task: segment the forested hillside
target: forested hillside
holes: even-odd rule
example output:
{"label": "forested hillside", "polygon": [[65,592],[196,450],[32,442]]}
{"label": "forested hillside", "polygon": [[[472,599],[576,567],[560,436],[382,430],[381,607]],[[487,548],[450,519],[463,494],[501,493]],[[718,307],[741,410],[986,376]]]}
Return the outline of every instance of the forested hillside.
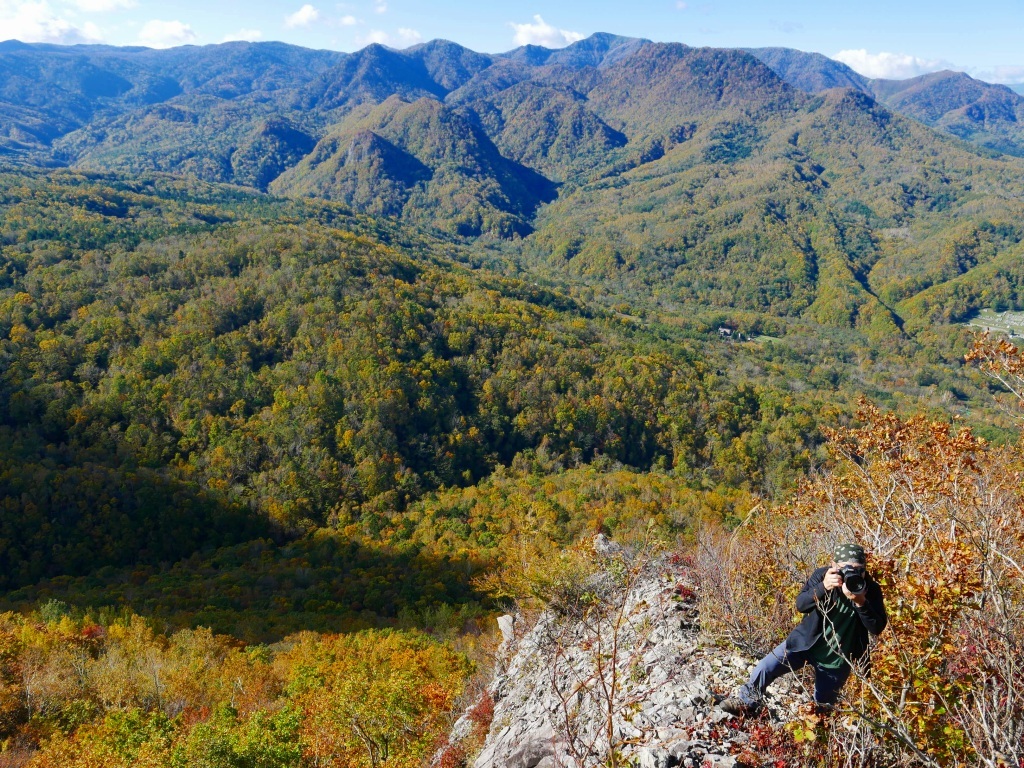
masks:
{"label": "forested hillside", "polygon": [[[65,162],[96,170],[138,173],[164,171],[293,195],[338,200],[358,211],[465,238],[508,241],[495,261],[587,284],[625,300],[676,317],[682,305],[746,328],[764,327],[767,318],[814,323],[858,330],[876,342],[926,330],[931,322],[960,321],[982,308],[1018,305],[1022,160],[974,149],[947,133],[1012,153],[1020,98],[1010,91],[950,72],[903,81],[870,81],[824,57],[785,49],[715,50],[597,34],[557,52],[532,46],[499,55],[482,55],[444,40],[398,51],[375,44],[350,55],[308,51],[277,44],[241,44],[160,52],[88,47],[70,49],[5,44],[0,61],[12,74],[1,97],[10,108],[7,135],[24,134],[19,115],[64,126],[43,143],[10,145],[8,156],[26,161]],[[163,78],[167,92],[151,92],[154,78]],[[918,120],[947,132],[928,131]]]}
{"label": "forested hillside", "polygon": [[541,175],[502,156],[484,132],[458,112],[433,99],[421,98],[410,104],[393,95],[359,121],[354,113],[341,127],[321,140],[310,154],[271,185],[272,192],[340,200],[375,215],[400,215],[408,221],[437,222],[459,235],[472,236],[487,233],[502,237],[526,233],[537,206],[554,198],[555,186]]}
{"label": "forested hillside", "polygon": [[[100,566],[167,562],[212,546],[350,525],[373,538],[392,526],[405,531],[408,506],[435,489],[471,484],[537,453],[563,466],[600,460],[641,471],[670,468],[693,487],[721,482],[755,491],[770,476],[776,485],[808,462],[816,438],[814,420],[779,394],[724,376],[717,361],[688,344],[667,340],[557,292],[463,267],[443,257],[443,243],[418,258],[351,231],[351,214],[322,204],[294,205],[163,180],[132,182],[63,174],[3,177],[4,291],[2,310],[5,518],[3,587],[21,586],[45,576],[85,574]],[[744,470],[731,466],[743,440]]]}
{"label": "forested hillside", "polygon": [[721,111],[657,159],[566,192],[537,218],[538,232],[522,248],[529,258],[590,281],[611,281],[626,295],[654,297],[672,313],[682,307],[704,306],[785,317],[805,316],[825,325],[862,328],[871,337],[893,336],[921,329],[923,323],[961,320],[983,306],[1019,304],[1022,170],[1019,160],[984,158],[912,121],[898,117],[856,91],[835,90],[813,100],[791,99],[791,113],[766,118],[748,110]]}
{"label": "forested hillside", "polygon": [[[739,372],[726,354],[661,334],[554,290],[466,266],[462,246],[361,217],[333,203],[290,202],[169,177],[132,180],[65,172],[0,176],[2,255],[0,318],[0,534],[4,605],[25,610],[47,605],[34,624],[4,617],[4,680],[15,680],[28,649],[82,636],[82,651],[133,675],[121,662],[167,647],[166,670],[202,652],[259,673],[264,656],[233,657],[222,640],[187,633],[163,640],[125,610],[133,609],[169,629],[207,625],[252,641],[276,641],[295,631],[421,626],[445,634],[473,624],[484,603],[470,579],[508,557],[516,540],[538,532],[564,543],[592,530],[626,531],[654,524],[682,532],[705,515],[728,519],[756,493],[776,493],[822,459],[816,401],[846,410],[851,396],[820,391],[798,403],[784,383],[785,366],[758,381]],[[33,755],[39,743],[99,717],[61,748],[89,755],[84,739],[154,727],[179,750],[205,716],[181,721],[179,705],[157,706],[148,687],[113,704],[100,677],[87,677],[72,692],[12,683],[3,694],[3,733],[15,754]],[[315,714],[274,726],[260,719],[287,703],[273,704],[292,672],[238,713],[216,715],[224,739],[244,739],[245,728],[266,727],[294,746]],[[416,719],[436,706],[450,707],[470,666],[465,656],[444,657],[447,697],[408,703],[409,755],[422,754],[444,721]],[[210,693],[181,692],[186,707],[227,706],[206,672]],[[433,641],[402,633],[393,641],[428,653],[448,653]],[[313,655],[333,653],[327,636],[304,639]],[[37,674],[57,674],[60,662],[44,653]],[[315,694],[341,701],[350,688],[328,691]],[[396,678],[393,695],[410,691]]]}

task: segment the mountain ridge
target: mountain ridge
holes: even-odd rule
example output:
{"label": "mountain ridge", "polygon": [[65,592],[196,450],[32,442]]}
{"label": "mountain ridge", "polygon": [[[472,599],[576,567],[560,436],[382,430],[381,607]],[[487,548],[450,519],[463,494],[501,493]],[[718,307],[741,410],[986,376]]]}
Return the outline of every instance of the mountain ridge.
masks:
{"label": "mountain ridge", "polygon": [[[97,172],[186,174],[209,182],[241,184],[280,195],[331,198],[371,216],[392,216],[452,237],[506,240],[502,257],[561,280],[584,276],[667,308],[697,301],[703,312],[750,312],[769,318],[801,318],[883,337],[902,334],[933,317],[963,318],[998,286],[998,301],[1016,305],[1022,277],[1001,253],[1017,241],[994,235],[1015,219],[1019,168],[990,144],[1013,149],[1014,92],[957,74],[939,73],[900,82],[868,80],[820,55],[787,50],[698,48],[600,33],[559,50],[526,47],[501,54],[480,54],[450,41],[434,40],[401,51],[376,44],[346,55],[267,44],[128,52],[101,47],[72,77],[69,52],[57,56],[52,80],[33,104],[0,110],[15,126],[7,131],[10,157],[30,142],[51,141],[42,111],[59,109],[71,131],[52,140],[50,160]],[[925,256],[920,243],[888,238],[884,232],[909,228],[914,238],[944,248],[933,233],[948,226],[976,229],[979,254],[946,262]],[[19,45],[0,57],[0,67],[27,55],[40,73],[49,53]],[[968,273],[989,263],[999,264],[998,279],[987,287]],[[953,279],[970,290],[966,305],[938,287]],[[177,79],[165,84],[147,62],[166,59]],[[10,98],[30,92],[25,77],[0,84]],[[288,80],[288,61],[311,61],[302,79]],[[253,56],[272,65],[262,72],[234,73],[239,61],[252,71]],[[942,297],[939,304],[910,300],[922,290]],[[78,101],[52,95],[79,88]],[[764,214],[759,222],[749,211],[751,200]],[[168,88],[163,100],[141,96]]]}
{"label": "mountain ridge", "polygon": [[868,78],[860,75],[847,66],[822,55],[784,48],[762,48],[749,50],[794,86],[811,93],[817,93],[833,87],[852,87],[869,95],[893,110],[957,137],[995,151],[1024,157],[1024,96],[1012,87],[984,82],[959,71],[942,70],[900,80]]}
{"label": "mountain ridge", "polygon": [[[422,187],[418,207],[433,216],[436,212],[456,233],[470,237],[489,231],[500,236],[527,232],[534,208],[553,199],[553,187],[542,176],[502,156],[487,136],[460,113],[431,98],[421,97],[410,103],[394,94],[353,125],[350,121],[320,141],[308,157],[273,181],[271,191],[343,200],[364,210],[378,195],[369,190],[364,200],[353,191],[360,184],[351,174],[366,171],[365,184],[373,186],[376,174],[366,164],[377,165],[388,180],[386,195],[393,200],[377,213],[401,211],[418,188]],[[469,197],[479,200],[479,208],[465,203]],[[463,202],[457,209],[451,206],[456,198]],[[495,189],[485,188],[493,182]]]}
{"label": "mountain ridge", "polygon": [[[433,40],[402,50],[373,45],[352,53],[308,49],[277,42],[240,42],[162,49],[92,45],[65,46],[7,41],[0,44],[0,72],[8,75],[0,92],[0,106],[0,149],[12,156],[27,153],[43,156],[54,140],[84,126],[94,117],[109,118],[133,109],[201,93],[234,100],[258,93],[274,102],[275,110],[308,109],[320,102],[330,110],[370,98],[379,101],[394,93],[410,98],[428,94],[443,99],[484,70],[504,63],[536,70],[559,65],[572,70],[605,69],[639,54],[652,41],[601,32],[560,49],[529,46],[498,54],[478,53],[451,41]],[[842,86],[858,88],[916,118],[911,80],[896,88],[891,81],[873,81],[822,55],[780,48],[747,49],[797,88],[811,92]],[[1017,137],[1007,138],[1005,124],[972,128],[973,122],[999,123],[1001,116],[975,113],[944,121],[935,117],[929,123],[999,151],[1021,151]],[[13,90],[24,81],[38,94],[40,87],[50,88],[46,109]],[[985,84],[988,91],[1010,99],[1011,89]],[[53,57],[56,69],[40,70],[40,55]],[[76,156],[65,151],[55,159],[66,163]],[[335,82],[316,83],[334,69]],[[905,92],[900,100],[889,96],[896,90]],[[300,91],[289,100],[282,91]],[[945,112],[971,106],[963,102]],[[53,125],[43,131],[34,122]]]}

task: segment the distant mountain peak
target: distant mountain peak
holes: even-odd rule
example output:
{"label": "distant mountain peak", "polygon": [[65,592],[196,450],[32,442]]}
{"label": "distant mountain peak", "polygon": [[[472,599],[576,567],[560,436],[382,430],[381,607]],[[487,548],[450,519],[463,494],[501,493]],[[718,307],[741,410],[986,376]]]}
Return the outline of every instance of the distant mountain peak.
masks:
{"label": "distant mountain peak", "polygon": [[4,52],[24,50],[31,50],[33,46],[16,39],[9,39],[0,41],[0,52]]}
{"label": "distant mountain peak", "polygon": [[480,54],[456,42],[443,38],[435,38],[428,41],[422,42],[404,49],[404,54],[417,54],[423,51],[441,50],[472,53],[477,55],[486,57],[486,54]]}
{"label": "distant mountain peak", "polygon": [[563,48],[555,49],[529,44],[498,55],[494,58],[510,59],[538,66],[556,63],[575,68],[588,66],[600,68],[608,66],[631,55],[651,41],[645,39],[628,37],[602,32],[598,32],[582,40],[577,41]]}
{"label": "distant mountain peak", "polygon": [[963,72],[952,70],[941,70],[906,79],[869,79],[855,72],[846,65],[819,54],[784,48],[763,48],[749,50],[794,87],[814,94],[838,87],[855,88],[895,111],[962,139],[996,151],[1024,156],[1024,97],[1009,87],[978,80]]}
{"label": "distant mountain peak", "polygon": [[845,64],[834,60],[819,53],[807,52],[786,48],[775,47],[769,48],[743,49],[767,65],[787,82],[799,89],[813,93],[839,87],[848,87],[870,93],[869,80]]}
{"label": "distant mountain peak", "polygon": [[459,88],[477,74],[493,64],[493,57],[479,53],[451,41],[440,39],[436,39],[407,49],[403,52],[406,56],[420,61],[433,81],[443,88],[446,93]]}

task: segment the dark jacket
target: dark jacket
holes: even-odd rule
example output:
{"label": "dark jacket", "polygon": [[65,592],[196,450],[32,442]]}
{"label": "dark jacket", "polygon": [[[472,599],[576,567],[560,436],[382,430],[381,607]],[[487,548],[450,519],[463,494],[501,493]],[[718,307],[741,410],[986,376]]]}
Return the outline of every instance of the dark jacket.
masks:
{"label": "dark jacket", "polygon": [[[818,605],[826,605],[827,600],[846,599],[839,586],[830,593],[822,584],[829,567],[820,567],[813,572],[796,598],[797,610],[805,614],[802,620],[786,639],[787,650],[798,652],[810,649],[822,635],[823,615]],[[858,632],[856,645],[850,655],[854,660],[859,659],[868,647],[869,634],[878,635],[883,631],[887,623],[887,617],[881,587],[873,580],[868,577],[867,584],[866,601],[863,607],[853,606],[860,621],[856,626]]]}

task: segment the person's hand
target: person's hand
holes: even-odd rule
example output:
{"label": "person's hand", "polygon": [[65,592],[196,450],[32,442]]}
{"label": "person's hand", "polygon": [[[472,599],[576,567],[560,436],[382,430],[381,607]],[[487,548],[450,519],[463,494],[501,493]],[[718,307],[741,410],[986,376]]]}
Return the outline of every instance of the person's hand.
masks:
{"label": "person's hand", "polygon": [[857,594],[851,593],[843,582],[842,587],[843,594],[857,606],[863,606],[866,602],[866,593]]}
{"label": "person's hand", "polygon": [[823,584],[826,590],[830,591],[843,584],[842,578],[839,574],[839,569],[833,565],[826,573],[823,580]]}

